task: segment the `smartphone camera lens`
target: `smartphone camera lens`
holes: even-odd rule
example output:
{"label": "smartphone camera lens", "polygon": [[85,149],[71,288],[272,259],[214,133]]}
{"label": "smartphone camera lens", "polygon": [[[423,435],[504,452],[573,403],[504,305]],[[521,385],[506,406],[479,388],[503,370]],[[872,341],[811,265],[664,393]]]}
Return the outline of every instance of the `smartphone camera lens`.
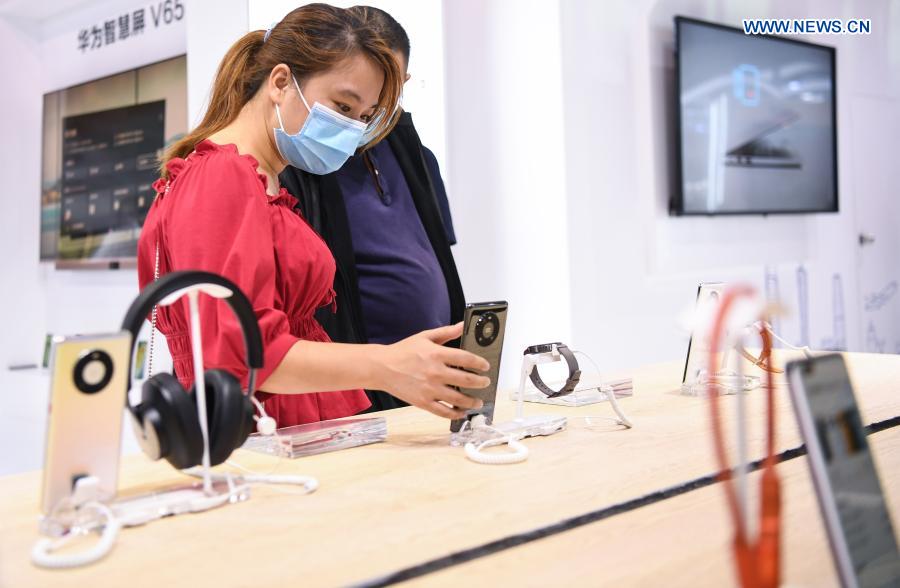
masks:
{"label": "smartphone camera lens", "polygon": [[104,389],[109,383],[113,374],[113,365],[111,357],[103,350],[92,350],[82,355],[76,363],[73,370],[73,378],[76,388],[81,392],[87,394],[94,394]]}
{"label": "smartphone camera lens", "polygon": [[475,327],[475,338],[477,343],[481,346],[485,347],[490,345],[496,340],[499,330],[499,320],[496,314],[491,312],[487,312],[478,318]]}

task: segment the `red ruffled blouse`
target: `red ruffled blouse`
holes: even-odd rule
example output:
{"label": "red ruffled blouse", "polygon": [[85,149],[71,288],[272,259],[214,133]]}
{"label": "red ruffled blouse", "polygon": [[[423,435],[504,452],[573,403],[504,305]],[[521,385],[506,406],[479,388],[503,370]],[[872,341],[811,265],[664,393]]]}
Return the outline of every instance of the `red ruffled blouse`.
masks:
{"label": "red ruffled blouse", "polygon": [[[156,247],[159,243],[159,276],[175,270],[203,270],[223,275],[238,285],[254,306],[264,345],[264,367],[258,372],[257,383],[264,390],[265,381],[297,339],[324,342],[331,340],[313,315],[318,307],[336,304],[333,286],[335,263],[329,248],[295,209],[296,199],[283,188],[276,197],[266,194],[267,178],[257,171],[258,163],[252,156],[239,154],[235,145],[219,145],[204,139],[187,158],[168,161],[169,191],[165,194],[166,180],[159,180],[153,185],[158,194],[148,213],[138,244],[138,275],[141,289],[154,280]],[[241,328],[227,303],[201,295],[200,305],[204,369],[221,368],[237,376],[246,387],[248,372]],[[298,394],[257,394],[279,427],[342,417],[358,413],[371,404],[362,389],[337,392]],[[157,328],[165,335],[179,380],[187,389],[194,383],[187,298],[182,298],[176,305],[158,308]]]}

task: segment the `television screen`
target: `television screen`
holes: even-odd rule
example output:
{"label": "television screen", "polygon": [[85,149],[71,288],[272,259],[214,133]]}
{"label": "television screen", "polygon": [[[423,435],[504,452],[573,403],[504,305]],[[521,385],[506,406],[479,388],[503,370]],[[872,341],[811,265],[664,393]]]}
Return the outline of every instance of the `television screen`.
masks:
{"label": "television screen", "polygon": [[41,226],[41,260],[56,260],[58,265],[103,265],[132,261],[143,221],[155,195],[151,184],[159,177],[158,161],[165,147],[184,135],[187,129],[186,60],[180,57],[44,95],[44,109]]}
{"label": "television screen", "polygon": [[777,37],[744,34],[743,30],[676,16],[676,74],[679,180],[672,202],[672,213],[689,215],[794,213],[799,212],[833,212],[838,211],[835,100],[835,49]]}

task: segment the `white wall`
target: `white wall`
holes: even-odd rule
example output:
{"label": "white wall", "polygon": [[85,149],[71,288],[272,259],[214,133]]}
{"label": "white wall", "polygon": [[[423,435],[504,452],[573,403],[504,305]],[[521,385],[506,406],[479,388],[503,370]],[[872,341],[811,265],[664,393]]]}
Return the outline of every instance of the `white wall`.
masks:
{"label": "white wall", "polygon": [[[809,275],[811,345],[818,347],[832,334],[832,275],[838,272],[843,278],[848,348],[861,350],[860,298],[857,288],[856,212],[861,206],[877,208],[894,197],[897,186],[884,185],[861,195],[855,188],[862,174],[872,173],[870,166],[850,166],[852,158],[867,157],[868,153],[851,153],[850,140],[857,122],[849,115],[856,97],[868,94],[891,95],[897,106],[898,69],[885,61],[888,40],[900,36],[886,16],[887,2],[819,1],[781,3],[672,1],[620,3],[618,12],[597,3],[563,3],[567,151],[573,263],[589,270],[574,291],[573,313],[579,317],[574,337],[595,349],[607,366],[632,365],[675,357],[683,350],[683,339],[672,318],[693,300],[694,286],[699,280],[743,279],[763,289],[767,265],[779,279],[781,299],[794,313],[781,319],[782,334],[797,341],[800,335],[796,283],[796,268],[802,264]],[[742,18],[872,18],[878,30],[870,37],[817,36],[808,40],[837,46],[840,214],[722,218],[675,218],[668,216],[670,135],[673,29],[672,18],[676,13],[739,26]],[[872,151],[897,148],[893,145],[873,144]]]}
{"label": "white wall", "polygon": [[[0,250],[2,254],[0,301],[0,324],[4,328],[0,338],[0,369],[5,370],[7,363],[19,361],[37,361],[40,356],[46,320],[45,296],[46,290],[37,261],[39,255],[40,182],[42,101],[41,96],[41,65],[38,46],[33,31],[19,23],[2,20],[0,24],[0,70],[10,79],[8,72],[18,72],[16,83],[0,94],[0,111],[3,115],[3,138],[0,142],[0,174],[4,185],[0,218]],[[8,393],[4,388],[0,394]]]}
{"label": "white wall", "polygon": [[219,63],[233,43],[248,31],[248,0],[190,0],[187,13],[187,65],[188,87],[188,109],[191,127],[199,123],[208,103],[210,91]]}
{"label": "white wall", "polygon": [[[787,338],[799,341],[801,333],[797,291],[798,267],[808,275],[808,336],[814,348],[834,341],[833,275],[842,276],[847,347],[864,351],[861,295],[858,290],[857,209],[884,210],[899,186],[889,182],[869,183],[863,195],[857,188],[886,153],[896,153],[896,132],[885,131],[893,140],[851,141],[852,136],[869,137],[875,133],[851,114],[860,97],[875,96],[898,108],[900,26],[895,3],[820,1],[781,3],[674,0],[630,2],[487,2],[454,0],[445,2],[448,108],[448,172],[454,216],[460,239],[456,254],[469,298],[509,296],[513,301],[505,374],[513,373],[524,343],[571,336],[572,344],[593,354],[605,369],[622,369],[683,356],[687,340],[675,318],[691,306],[700,280],[747,280],[764,291],[767,273],[778,281],[781,298],[793,313],[780,319],[779,327]],[[675,218],[668,216],[670,137],[675,13],[739,26],[741,18],[871,18],[876,30],[867,37],[818,36],[809,40],[838,47],[838,123],[841,213],[829,215],[705,218]],[[883,281],[900,275],[900,265],[893,256],[887,267],[878,267]],[[882,222],[900,224],[896,214]]]}
{"label": "white wall", "polygon": [[570,311],[571,290],[576,283],[568,261],[570,252],[564,134],[561,122],[563,107],[563,62],[559,2],[543,0],[454,0],[444,4],[448,136],[446,178],[458,243],[454,251],[468,301],[507,299],[510,305],[500,385],[516,384],[522,351],[528,344],[571,339],[574,318]]}

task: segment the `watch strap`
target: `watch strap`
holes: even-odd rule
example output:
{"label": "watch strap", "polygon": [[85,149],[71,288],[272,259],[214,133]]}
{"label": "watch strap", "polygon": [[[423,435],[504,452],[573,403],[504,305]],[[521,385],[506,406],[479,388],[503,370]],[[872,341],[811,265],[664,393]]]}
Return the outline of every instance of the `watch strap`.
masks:
{"label": "watch strap", "polygon": [[544,394],[551,398],[564,396],[572,392],[575,388],[580,380],[581,374],[577,360],[573,352],[565,345],[561,343],[550,343],[548,344],[531,346],[526,350],[526,354],[534,354],[551,352],[554,345],[556,346],[557,350],[567,363],[569,373],[565,383],[559,390],[554,390],[547,386],[541,378],[536,365],[532,367],[529,377],[533,385]]}

